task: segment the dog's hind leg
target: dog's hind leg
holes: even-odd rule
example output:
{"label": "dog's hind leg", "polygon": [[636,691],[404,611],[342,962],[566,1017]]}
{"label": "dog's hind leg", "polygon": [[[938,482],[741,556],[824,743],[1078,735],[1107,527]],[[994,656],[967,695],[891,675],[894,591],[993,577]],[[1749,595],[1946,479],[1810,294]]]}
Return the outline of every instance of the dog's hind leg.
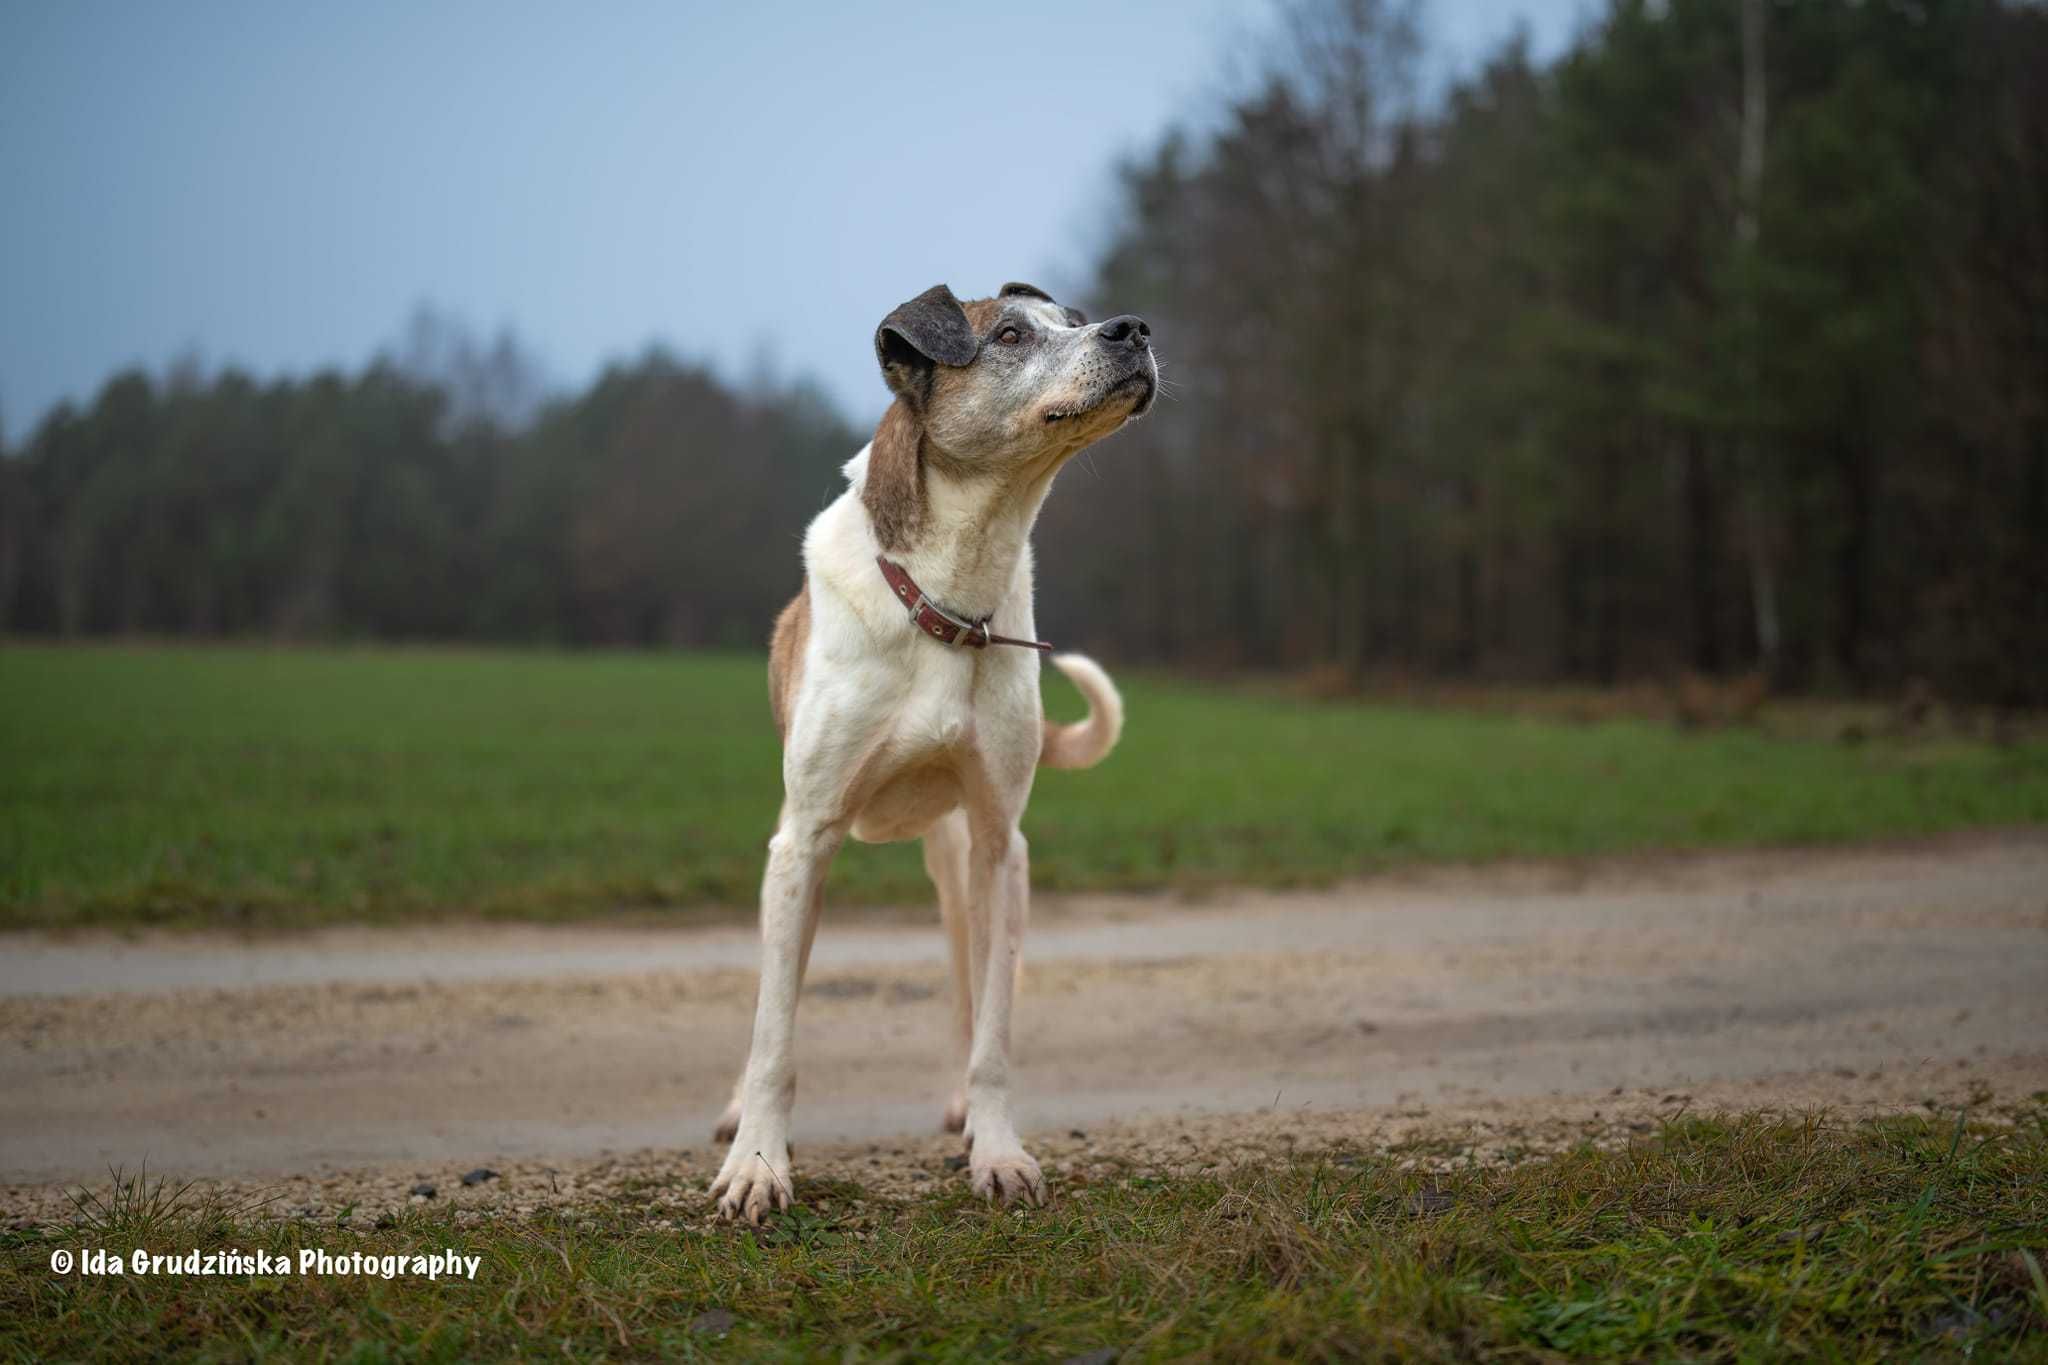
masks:
{"label": "dog's hind leg", "polygon": [[745,1074],[743,1068],[736,1080],[730,1100],[715,1126],[713,1135],[714,1141],[721,1143],[730,1142],[737,1134],[741,1113]]}
{"label": "dog's hind leg", "polygon": [[809,941],[814,934],[826,871],[846,831],[843,823],[809,817],[802,809],[787,809],[771,843],[761,904],[762,962],[753,1035],[740,1090],[741,1111],[733,1144],[711,1189],[722,1216],[758,1223],[772,1210],[789,1207],[793,1199],[788,1134],[795,1087],[793,1048],[796,1010]]}
{"label": "dog's hind leg", "polygon": [[952,1071],[956,1080],[942,1120],[943,1130],[958,1133],[965,1128],[967,1105],[964,1076],[972,1041],[974,1020],[969,953],[969,872],[970,834],[964,810],[957,809],[941,818],[924,836],[924,863],[936,891],[948,945],[951,970],[951,1002],[955,1048]]}
{"label": "dog's hind leg", "polygon": [[973,1032],[967,1073],[968,1125],[971,1186],[978,1195],[1007,1204],[1020,1201],[1041,1205],[1045,1199],[1045,1183],[1038,1164],[1024,1149],[1016,1131],[1010,1100],[1010,1040],[1012,1007],[1020,968],[1028,910],[1028,848],[1014,822],[991,829],[976,828],[970,856],[969,956],[974,999]]}

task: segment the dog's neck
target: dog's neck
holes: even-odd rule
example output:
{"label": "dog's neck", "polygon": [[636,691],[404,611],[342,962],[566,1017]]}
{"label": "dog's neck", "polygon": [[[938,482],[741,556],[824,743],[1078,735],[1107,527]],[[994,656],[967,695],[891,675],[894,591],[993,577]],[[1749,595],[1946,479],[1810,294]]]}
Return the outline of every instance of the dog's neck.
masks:
{"label": "dog's neck", "polygon": [[923,508],[909,542],[887,553],[907,570],[929,597],[949,610],[971,620],[996,615],[1013,592],[1029,549],[1029,536],[1059,463],[1005,477],[964,474],[948,471],[948,460],[922,460]]}
{"label": "dog's neck", "polygon": [[1030,533],[1052,481],[1051,471],[1020,478],[966,477],[950,474],[935,464],[926,469],[926,515],[918,536],[906,551],[896,557],[935,601],[973,620],[996,614],[1011,594],[1028,550]]}

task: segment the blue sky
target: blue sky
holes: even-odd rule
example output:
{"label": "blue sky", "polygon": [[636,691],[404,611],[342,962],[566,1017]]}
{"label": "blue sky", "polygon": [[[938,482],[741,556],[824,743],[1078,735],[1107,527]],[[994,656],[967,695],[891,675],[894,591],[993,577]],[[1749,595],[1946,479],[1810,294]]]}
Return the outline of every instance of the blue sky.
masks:
{"label": "blue sky", "polygon": [[[738,375],[768,356],[783,372],[816,374],[851,414],[870,418],[883,404],[867,347],[874,324],[891,306],[939,279],[978,294],[1014,277],[1072,290],[1108,223],[1108,167],[1177,119],[1199,121],[1272,10],[1257,0],[1040,0],[1032,5],[731,3],[257,3],[0,0],[0,420],[16,442],[55,400],[88,398],[115,368],[188,356],[266,374],[364,362],[426,301],[486,332],[509,324],[562,387],[657,341]],[[1547,55],[1569,38],[1590,0],[1437,0],[1428,13],[1443,62],[1470,59],[1522,21]]]}

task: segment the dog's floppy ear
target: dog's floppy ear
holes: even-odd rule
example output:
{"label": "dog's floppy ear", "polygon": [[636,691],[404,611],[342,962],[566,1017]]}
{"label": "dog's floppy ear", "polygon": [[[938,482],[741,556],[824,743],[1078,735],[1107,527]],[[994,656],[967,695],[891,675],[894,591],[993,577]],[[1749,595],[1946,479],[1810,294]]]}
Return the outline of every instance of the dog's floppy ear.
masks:
{"label": "dog's floppy ear", "polygon": [[875,337],[877,358],[885,381],[893,392],[921,404],[934,365],[965,366],[976,357],[979,342],[959,301],[947,286],[940,283],[893,310],[878,327]]}
{"label": "dog's floppy ear", "polygon": [[926,506],[922,449],[923,427],[907,396],[899,395],[883,416],[869,450],[862,497],[878,541],[885,550],[896,551],[905,549],[922,525]]}

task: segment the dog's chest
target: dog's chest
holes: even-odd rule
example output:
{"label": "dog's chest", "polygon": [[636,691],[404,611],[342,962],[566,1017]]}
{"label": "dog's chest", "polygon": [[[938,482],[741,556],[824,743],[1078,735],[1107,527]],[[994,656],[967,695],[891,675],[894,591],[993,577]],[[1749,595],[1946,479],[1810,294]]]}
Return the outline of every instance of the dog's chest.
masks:
{"label": "dog's chest", "polygon": [[972,660],[933,650],[935,659],[921,660],[904,687],[894,718],[892,746],[903,759],[916,762],[971,749],[977,734],[977,679]]}
{"label": "dog's chest", "polygon": [[1034,660],[979,655],[913,640],[907,667],[897,675],[889,693],[884,766],[892,770],[939,765],[963,774],[995,757],[1002,768],[1017,750],[1028,749],[1034,761],[1041,727]]}

